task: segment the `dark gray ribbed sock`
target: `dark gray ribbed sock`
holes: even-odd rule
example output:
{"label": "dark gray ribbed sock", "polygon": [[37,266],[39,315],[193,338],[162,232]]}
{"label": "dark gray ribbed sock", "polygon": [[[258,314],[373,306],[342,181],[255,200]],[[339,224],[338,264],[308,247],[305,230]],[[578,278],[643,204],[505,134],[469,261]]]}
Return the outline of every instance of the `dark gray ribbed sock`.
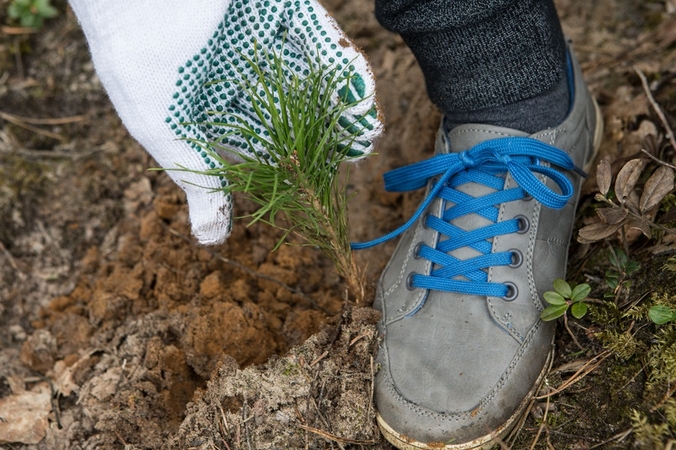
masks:
{"label": "dark gray ribbed sock", "polygon": [[569,96],[566,78],[566,45],[555,8],[552,0],[376,0],[376,16],[385,27],[400,34],[415,55],[424,73],[429,96],[453,124],[470,123],[486,123],[533,132],[558,125],[567,115],[569,104]]}
{"label": "dark gray ribbed sock", "polygon": [[551,90],[529,99],[478,111],[452,112],[445,111],[446,125],[449,130],[458,125],[470,123],[494,125],[517,129],[531,134],[551,127],[555,127],[564,121],[569,110],[570,96],[567,77],[565,74],[563,79]]}

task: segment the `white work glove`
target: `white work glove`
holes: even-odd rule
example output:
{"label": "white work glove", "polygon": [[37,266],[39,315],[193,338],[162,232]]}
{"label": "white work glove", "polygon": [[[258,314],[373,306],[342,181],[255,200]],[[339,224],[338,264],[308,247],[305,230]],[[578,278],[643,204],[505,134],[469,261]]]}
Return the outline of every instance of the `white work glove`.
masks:
{"label": "white work glove", "polygon": [[[351,98],[364,100],[343,114],[344,133],[358,132],[352,148],[357,154],[368,154],[383,129],[376,110],[374,78],[366,59],[348,40],[325,9],[314,0],[225,0],[69,0],[87,37],[97,73],[126,127],[163,168],[202,171],[215,167],[216,163],[201,148],[189,141],[212,142],[221,138],[227,130],[221,127],[194,124],[214,121],[209,112],[233,113],[255,122],[250,101],[241,93],[240,83],[222,80],[255,79],[253,71],[243,63],[243,57],[252,57],[254,46],[279,53],[289,67],[300,75],[308,68],[308,61],[332,67],[337,66],[355,76],[348,87]],[[193,234],[202,244],[218,244],[225,240],[231,229],[231,197],[214,191],[226,184],[226,180],[184,171],[168,170],[169,175],[186,192]],[[232,136],[225,142],[226,146],[239,153],[253,151]],[[336,103],[346,96],[343,85],[333,95]],[[257,152],[263,152],[263,148],[253,148]]]}

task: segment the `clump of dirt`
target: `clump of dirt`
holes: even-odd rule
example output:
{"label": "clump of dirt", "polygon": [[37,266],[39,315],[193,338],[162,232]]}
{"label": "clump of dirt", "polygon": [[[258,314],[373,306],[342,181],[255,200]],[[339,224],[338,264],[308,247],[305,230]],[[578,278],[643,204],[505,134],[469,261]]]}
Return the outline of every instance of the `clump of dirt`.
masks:
{"label": "clump of dirt", "polygon": [[193,448],[206,449],[227,447],[235,449],[244,448],[268,449],[277,448],[323,448],[332,442],[342,444],[375,445],[380,439],[375,423],[375,409],[373,403],[374,352],[377,346],[377,332],[375,326],[380,314],[369,308],[348,308],[337,320],[337,324],[326,327],[299,346],[295,347],[284,357],[274,358],[263,365],[240,370],[232,357],[226,356],[222,358],[208,383],[206,391],[197,393],[195,402],[188,407],[187,415],[176,436],[167,447],[176,449]]}
{"label": "clump of dirt", "polygon": [[[272,355],[283,354],[318,330],[328,317],[340,311],[342,301],[334,295],[336,287],[321,276],[322,269],[330,273],[331,267],[301,247],[283,246],[276,253],[263,252],[238,255],[238,265],[233,267],[227,258],[191,244],[185,210],[169,181],[161,182],[153,195],[148,179],[140,179],[124,191],[125,216],[107,235],[102,246],[90,248],[84,258],[81,276],[71,293],[54,298],[31,325],[37,330],[22,345],[21,360],[34,371],[51,376],[55,361],[80,363],[79,372],[89,369],[76,384],[84,383],[78,393],[85,415],[96,419],[95,428],[113,441],[120,440],[153,449],[168,439],[181,422],[185,408],[196,389],[205,385],[223,354],[229,355],[240,366],[265,363]],[[242,246],[228,245],[227,255],[243,251],[247,241],[236,235],[250,232],[239,227],[234,233],[235,242],[243,242]],[[254,276],[240,267],[247,262],[258,269]],[[100,350],[82,360],[82,349],[93,348]],[[302,286],[302,296],[289,291],[288,285]],[[269,240],[261,239],[259,245],[275,245],[272,235]]]}

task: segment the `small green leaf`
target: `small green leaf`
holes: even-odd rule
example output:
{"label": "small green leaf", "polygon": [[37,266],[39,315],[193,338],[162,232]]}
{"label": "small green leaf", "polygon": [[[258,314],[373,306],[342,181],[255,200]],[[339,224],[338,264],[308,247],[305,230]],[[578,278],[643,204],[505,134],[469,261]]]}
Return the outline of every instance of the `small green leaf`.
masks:
{"label": "small green leaf", "polygon": [[560,294],[556,292],[552,291],[548,291],[544,293],[544,298],[549,304],[554,305],[565,305],[566,301],[564,297]]}
{"label": "small green leaf", "polygon": [[9,17],[13,19],[17,19],[20,17],[21,13],[20,6],[15,3],[13,3],[8,6],[7,12]]}
{"label": "small green leaf", "polygon": [[630,261],[626,263],[626,268],[625,270],[626,274],[631,274],[639,270],[640,268],[640,264],[636,261]]}
{"label": "small green leaf", "polygon": [[657,305],[650,308],[649,312],[649,316],[651,320],[655,323],[659,325],[666,323],[670,321],[676,320],[676,312],[670,308],[663,305]]}
{"label": "small green leaf", "polygon": [[628,261],[626,253],[622,250],[617,249],[616,251],[618,258],[620,267],[626,267]]}
{"label": "small green leaf", "polygon": [[572,291],[570,285],[565,280],[558,278],[560,279],[556,279],[553,283],[554,290],[559,293],[559,294],[565,298],[570,298]]}
{"label": "small green leaf", "polygon": [[572,290],[571,299],[574,303],[584,299],[588,296],[591,291],[591,287],[586,283],[581,283]]}
{"label": "small green leaf", "polygon": [[588,307],[586,303],[582,302],[577,302],[572,305],[571,309],[571,313],[576,319],[580,319],[581,318],[587,313]]}
{"label": "small green leaf", "polygon": [[564,314],[568,308],[567,304],[562,305],[552,305],[544,309],[539,317],[544,321],[551,321],[556,319],[560,317]]}
{"label": "small green leaf", "polygon": [[9,17],[15,19],[19,19],[21,27],[34,28],[40,28],[43,24],[45,18],[51,18],[58,15],[58,10],[50,5],[50,0],[13,0],[7,9]]}
{"label": "small green leaf", "polygon": [[618,283],[618,279],[614,278],[607,278],[607,283],[610,289],[614,290],[617,287]]}

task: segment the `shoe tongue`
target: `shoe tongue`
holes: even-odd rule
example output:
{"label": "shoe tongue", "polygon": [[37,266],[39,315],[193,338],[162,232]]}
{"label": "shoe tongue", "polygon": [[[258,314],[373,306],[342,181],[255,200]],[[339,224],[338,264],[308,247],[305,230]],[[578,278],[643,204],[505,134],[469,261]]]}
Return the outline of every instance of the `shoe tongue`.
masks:
{"label": "shoe tongue", "polygon": [[456,153],[467,150],[483,142],[488,140],[506,137],[526,137],[530,136],[529,134],[518,130],[508,128],[489,125],[465,124],[456,127],[446,133],[450,143],[449,153]]}
{"label": "shoe tongue", "polygon": [[[467,150],[487,140],[509,137],[526,137],[530,135],[518,130],[488,125],[466,124],[455,127],[446,133],[450,145],[441,145],[441,152],[456,153]],[[491,225],[493,222],[476,214],[470,214],[451,220],[453,225],[467,231]],[[493,193],[493,189],[478,183],[467,183],[455,188],[473,197],[477,197]],[[466,260],[474,257],[481,256],[479,252],[469,247],[463,247],[449,252],[452,256],[461,260]],[[451,208],[454,204],[448,203],[447,208]]]}

